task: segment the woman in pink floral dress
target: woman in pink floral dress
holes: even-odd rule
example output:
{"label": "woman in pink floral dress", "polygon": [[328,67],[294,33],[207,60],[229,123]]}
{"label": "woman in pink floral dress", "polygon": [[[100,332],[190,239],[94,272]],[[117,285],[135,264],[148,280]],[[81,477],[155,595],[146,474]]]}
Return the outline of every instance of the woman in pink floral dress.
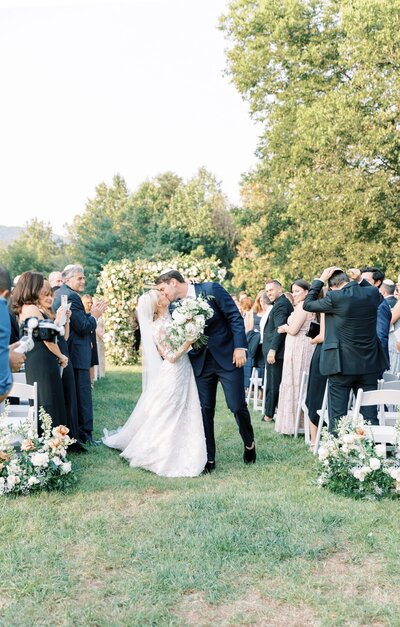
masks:
{"label": "woman in pink floral dress", "polygon": [[275,428],[277,432],[293,436],[296,410],[299,397],[301,380],[303,371],[308,371],[315,346],[310,343],[310,338],[305,335],[315,314],[303,310],[303,302],[308,293],[309,285],[304,279],[298,279],[292,284],[291,289],[294,301],[294,310],[288,319],[287,323],[277,328],[279,333],[287,333],[285,345],[282,379],[279,394],[279,398]]}

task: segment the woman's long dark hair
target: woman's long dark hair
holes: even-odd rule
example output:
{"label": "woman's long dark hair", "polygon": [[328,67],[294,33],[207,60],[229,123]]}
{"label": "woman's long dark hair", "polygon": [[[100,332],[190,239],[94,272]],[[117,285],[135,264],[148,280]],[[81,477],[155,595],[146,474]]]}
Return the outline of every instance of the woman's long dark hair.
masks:
{"label": "woman's long dark hair", "polygon": [[12,293],[11,299],[13,311],[19,316],[23,305],[38,304],[39,296],[44,284],[44,278],[41,273],[28,271],[21,275]]}

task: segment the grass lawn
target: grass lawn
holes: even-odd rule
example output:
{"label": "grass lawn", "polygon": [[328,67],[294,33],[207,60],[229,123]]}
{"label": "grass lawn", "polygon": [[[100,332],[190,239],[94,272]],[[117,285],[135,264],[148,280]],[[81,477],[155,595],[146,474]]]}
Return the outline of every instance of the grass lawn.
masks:
{"label": "grass lawn", "polygon": [[[127,465],[114,450],[98,447],[85,456],[71,456],[78,473],[77,486],[65,493],[41,494],[17,498],[3,497],[0,501],[0,625],[83,625],[93,626],[202,625],[297,625],[400,625],[400,530],[398,501],[362,502],[333,495],[312,483],[316,477],[314,458],[306,451],[303,440],[275,435],[272,425],[261,424],[259,414],[254,414],[258,460],[253,467],[243,465],[242,446],[234,419],[220,396],[216,426],[218,452],[216,473],[193,479],[165,479]],[[100,437],[104,426],[113,428],[125,422],[140,392],[140,371],[136,368],[113,368],[94,390],[96,437]]]}

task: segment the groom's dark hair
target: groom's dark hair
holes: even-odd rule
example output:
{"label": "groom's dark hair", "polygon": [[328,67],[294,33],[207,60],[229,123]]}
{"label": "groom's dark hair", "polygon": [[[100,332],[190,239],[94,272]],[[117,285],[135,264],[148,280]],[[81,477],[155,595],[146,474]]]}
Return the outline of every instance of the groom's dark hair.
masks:
{"label": "groom's dark hair", "polygon": [[175,270],[171,270],[162,274],[156,279],[155,284],[157,285],[161,283],[170,283],[171,279],[175,279],[176,280],[180,283],[185,283],[185,280],[181,274],[181,273]]}

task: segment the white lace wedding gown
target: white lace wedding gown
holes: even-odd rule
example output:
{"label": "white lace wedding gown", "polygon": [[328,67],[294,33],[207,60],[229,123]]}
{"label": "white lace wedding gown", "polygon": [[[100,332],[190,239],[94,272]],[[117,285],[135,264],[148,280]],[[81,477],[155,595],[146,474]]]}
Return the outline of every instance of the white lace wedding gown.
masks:
{"label": "white lace wedding gown", "polygon": [[148,383],[129,419],[123,427],[115,433],[106,435],[102,440],[106,446],[122,450],[121,457],[127,459],[131,467],[139,467],[167,477],[189,477],[198,476],[203,470],[207,460],[204,430],[200,405],[194,374],[187,354],[173,353],[165,344],[166,329],[170,319],[169,314],[163,318],[157,319],[153,324],[153,338],[164,357],[159,369],[154,373],[147,373]]}

